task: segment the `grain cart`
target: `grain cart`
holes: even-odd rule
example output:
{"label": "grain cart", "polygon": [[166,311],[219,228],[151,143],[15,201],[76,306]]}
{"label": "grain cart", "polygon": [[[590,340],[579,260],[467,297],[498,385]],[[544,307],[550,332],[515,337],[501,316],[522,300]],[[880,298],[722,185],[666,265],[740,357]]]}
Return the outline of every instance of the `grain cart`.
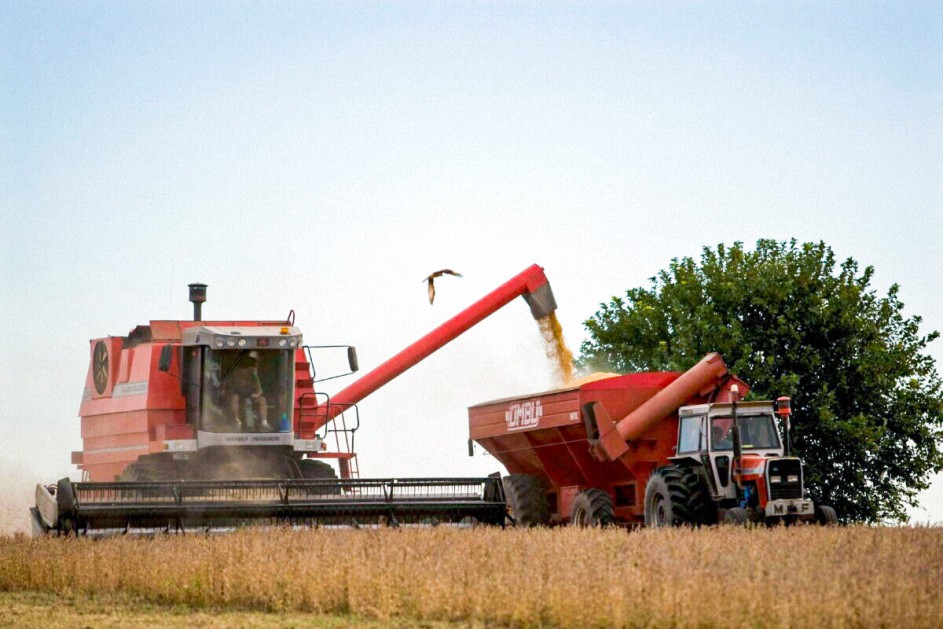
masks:
{"label": "grain cart", "polygon": [[[533,265],[333,396],[316,391],[312,354],[291,314],[284,320],[256,321],[241,320],[203,321],[201,309],[206,297],[206,285],[190,285],[195,318],[191,321],[152,321],[123,336],[94,339],[90,342],[90,364],[80,409],[83,450],[71,455],[84,476],[81,483],[62,478],[57,484],[36,486],[36,506],[30,510],[35,532],[93,532],[105,529],[163,528],[173,530],[229,526],[257,522],[304,523],[358,522],[455,521],[470,517],[486,523],[504,524],[506,507],[500,478],[360,479],[353,439],[359,426],[358,402],[520,295],[524,297],[537,320],[551,314],[557,307],[542,268]],[[356,352],[348,347],[351,373],[357,370]],[[337,460],[341,478],[326,461]]]}
{"label": "grain cart", "polygon": [[[719,354],[709,354],[686,373],[658,372],[616,375],[575,386],[539,394],[487,402],[469,408],[470,437],[501,462],[511,474],[503,480],[509,505],[516,522],[527,525],[569,522],[576,525],[623,524],[658,526],[727,522],[816,520],[825,524],[837,521],[833,508],[814,505],[805,492],[802,462],[789,451],[788,398],[773,402],[741,402],[750,388],[727,370]],[[786,442],[784,447],[774,419],[777,414],[784,420]]]}

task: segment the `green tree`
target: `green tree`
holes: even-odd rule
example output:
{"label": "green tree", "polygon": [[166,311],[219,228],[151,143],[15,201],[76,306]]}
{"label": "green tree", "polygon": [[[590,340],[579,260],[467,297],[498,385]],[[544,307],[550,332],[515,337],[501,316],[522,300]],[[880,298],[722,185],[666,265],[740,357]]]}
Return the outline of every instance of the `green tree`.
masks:
{"label": "green tree", "polygon": [[605,304],[585,323],[591,337],[581,346],[580,366],[625,372],[645,370],[685,370],[709,352],[720,351],[730,370],[752,385],[751,399],[771,399],[785,394],[793,399],[793,444],[807,464],[807,483],[814,500],[833,505],[842,519],[869,522],[906,519],[905,506],[914,504],[916,493],[926,488],[931,474],[943,469],[943,404],[940,378],[926,347],[939,333],[920,334],[920,316],[905,318],[896,283],[883,298],[869,287],[874,271],[870,266],[859,272],[858,262],[849,258],[837,266],[834,253],[826,244],[759,240],[754,251],[746,251],[741,243],[704,249],[699,263],[691,258],[673,259],[667,269],[651,279],[651,288],[635,288]]}

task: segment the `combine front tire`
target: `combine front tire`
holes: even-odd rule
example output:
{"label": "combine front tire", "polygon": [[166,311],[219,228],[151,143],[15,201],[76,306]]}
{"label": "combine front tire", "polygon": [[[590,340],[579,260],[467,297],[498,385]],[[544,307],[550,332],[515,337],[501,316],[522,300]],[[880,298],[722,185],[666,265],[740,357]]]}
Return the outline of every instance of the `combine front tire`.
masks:
{"label": "combine front tire", "polygon": [[310,480],[314,479],[319,480],[323,479],[328,480],[336,480],[337,476],[336,472],[332,466],[325,462],[313,459],[303,459],[298,462],[298,468],[303,479]]}
{"label": "combine front tire", "polygon": [[[338,481],[337,473],[331,465],[323,461],[312,459],[300,459],[296,464],[303,480],[323,480]],[[326,484],[323,486],[318,486],[316,490],[312,490],[312,495],[333,495],[340,494],[342,490],[340,485],[335,483],[334,485]]]}
{"label": "combine front tire", "polygon": [[142,457],[128,465],[121,474],[119,480],[125,482],[137,482],[170,481],[180,480],[178,467],[175,460],[158,455],[151,455]]}
{"label": "combine front tire", "polygon": [[669,465],[655,470],[650,477],[646,488],[644,508],[645,525],[651,527],[694,525],[706,523],[708,519],[706,494],[697,471],[688,467],[676,465]]}
{"label": "combine front tire", "polygon": [[543,482],[538,476],[523,474],[512,474],[503,478],[503,485],[510,512],[517,525],[530,527],[549,524],[550,518],[549,508]]}
{"label": "combine front tire", "polygon": [[612,499],[608,493],[598,488],[591,488],[579,492],[573,503],[573,512],[570,522],[571,526],[588,527],[607,526],[615,522]]}

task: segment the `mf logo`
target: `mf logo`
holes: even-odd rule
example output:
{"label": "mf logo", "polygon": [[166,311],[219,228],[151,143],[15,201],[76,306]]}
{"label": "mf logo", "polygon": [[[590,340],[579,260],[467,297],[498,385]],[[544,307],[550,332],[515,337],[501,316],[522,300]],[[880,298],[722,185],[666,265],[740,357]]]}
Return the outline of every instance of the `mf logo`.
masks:
{"label": "mf logo", "polygon": [[505,412],[505,417],[508,431],[521,430],[537,426],[543,414],[543,412],[540,400],[512,403]]}

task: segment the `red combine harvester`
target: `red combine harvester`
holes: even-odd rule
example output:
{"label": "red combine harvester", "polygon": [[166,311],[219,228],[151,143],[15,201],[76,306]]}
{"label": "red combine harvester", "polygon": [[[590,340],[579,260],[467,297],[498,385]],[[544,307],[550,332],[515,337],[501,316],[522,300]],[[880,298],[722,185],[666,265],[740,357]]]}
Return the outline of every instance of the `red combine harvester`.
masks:
{"label": "red combine harvester", "polygon": [[[647,526],[813,520],[826,524],[838,522],[833,508],[814,505],[805,493],[802,462],[790,453],[788,397],[773,402],[740,402],[750,388],[728,372],[719,354],[710,354],[687,372],[639,373],[608,377],[573,387],[534,395],[487,402],[469,408],[470,437],[501,462],[511,474],[504,479],[504,489],[512,515],[518,524],[531,525],[569,522],[576,525],[603,525],[615,522]],[[777,413],[784,422],[785,447],[773,420]]]}
{"label": "red combine harvester", "polygon": [[[73,453],[73,462],[83,471],[82,483],[64,479],[53,485],[37,485],[35,508],[30,509],[35,533],[85,533],[116,529],[163,528],[170,530],[224,527],[253,522],[313,523],[356,522],[456,521],[470,517],[486,523],[505,524],[506,506],[499,474],[486,478],[359,479],[353,440],[360,421],[356,403],[516,298],[523,296],[536,320],[550,315],[557,307],[542,268],[533,265],[332,397],[316,391],[311,349],[292,320],[252,321],[202,321],[201,309],[206,297],[206,285],[190,284],[194,313],[193,321],[155,321],[134,328],[127,336],[92,339],[90,346],[90,364],[81,406],[83,451]],[[348,346],[351,373],[357,370],[356,351]],[[338,461],[339,479],[327,460]]]}

